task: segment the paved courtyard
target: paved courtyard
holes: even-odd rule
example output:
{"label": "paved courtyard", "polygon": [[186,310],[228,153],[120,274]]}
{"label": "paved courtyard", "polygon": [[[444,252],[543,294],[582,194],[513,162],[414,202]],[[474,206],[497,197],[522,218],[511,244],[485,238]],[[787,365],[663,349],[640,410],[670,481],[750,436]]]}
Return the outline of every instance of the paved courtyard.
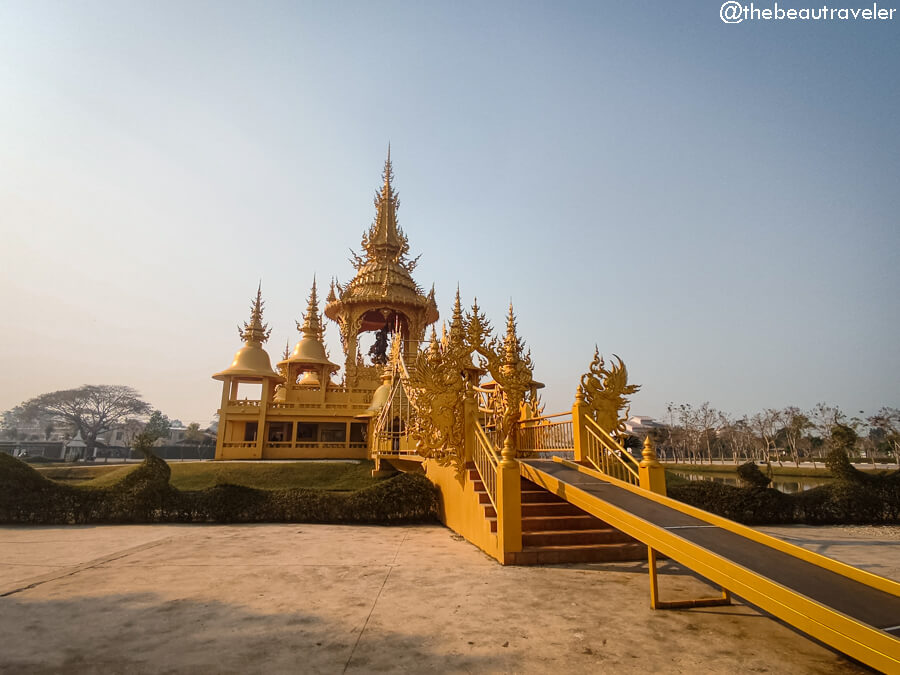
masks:
{"label": "paved courtyard", "polygon": [[[287,524],[232,526],[171,525],[167,526],[0,527],[0,673],[65,673],[510,672],[641,672],[692,673],[773,672],[848,673],[869,671],[745,605],[676,611],[650,610],[646,565],[638,563],[536,567],[502,567],[442,526],[370,527]],[[764,528],[822,553],[900,579],[900,532],[895,528]],[[709,595],[711,588],[668,561],[661,581],[663,598]]]}

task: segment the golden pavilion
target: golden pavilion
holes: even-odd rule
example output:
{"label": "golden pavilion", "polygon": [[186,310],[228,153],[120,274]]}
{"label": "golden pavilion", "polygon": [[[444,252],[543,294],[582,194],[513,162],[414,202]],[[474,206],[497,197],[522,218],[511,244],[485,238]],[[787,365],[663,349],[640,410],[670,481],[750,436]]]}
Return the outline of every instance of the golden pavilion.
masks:
{"label": "golden pavilion", "polygon": [[[263,302],[259,288],[249,316],[239,333],[245,345],[237,352],[230,366],[212,377],[223,382],[215,459],[366,458],[370,426],[390,394],[391,371],[386,369],[388,340],[392,338],[401,347],[407,360],[415,356],[429,326],[439,319],[433,286],[427,294],[411,277],[419,258],[409,258],[409,243],[397,221],[398,197],[392,186],[393,175],[389,149],[381,188],[375,198],[376,213],[374,221],[362,238],[362,256],[354,255],[355,278],[343,285],[332,280],[321,317],[315,279],[309,296],[307,310],[297,328],[301,336],[292,351],[287,350],[274,370],[264,346],[271,332],[263,322]],[[329,359],[323,339],[325,317],[338,325],[344,356],[342,382],[333,379],[340,366]],[[375,340],[366,362],[360,352],[359,336],[374,331]],[[244,389],[260,393],[244,397]],[[252,390],[240,385],[256,385]]]}

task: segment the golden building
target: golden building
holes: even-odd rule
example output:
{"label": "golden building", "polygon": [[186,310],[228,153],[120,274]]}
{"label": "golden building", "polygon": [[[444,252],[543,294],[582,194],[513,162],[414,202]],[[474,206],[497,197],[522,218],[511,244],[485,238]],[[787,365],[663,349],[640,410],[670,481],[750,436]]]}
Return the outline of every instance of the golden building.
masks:
{"label": "golden building", "polygon": [[[343,286],[332,281],[323,314],[338,325],[344,354],[344,380],[338,384],[332,377],[340,368],[328,358],[323,340],[324,324],[319,312],[317,289],[314,279],[303,323],[296,323],[302,338],[273,370],[268,353],[262,348],[271,333],[263,321],[261,288],[252,306],[250,321],[239,331],[244,344],[228,368],[212,376],[223,383],[215,459],[365,458],[373,417],[388,398],[390,373],[385,374],[389,336],[403,345],[404,357],[415,357],[427,327],[439,318],[433,288],[426,294],[411,277],[418,259],[409,259],[409,242],[397,222],[398,197],[392,186],[392,169],[389,150],[381,187],[375,198],[376,213],[374,222],[362,237],[362,256],[354,255],[355,277]],[[359,336],[366,332],[376,332],[375,343],[366,361],[360,352]],[[245,396],[246,385],[256,385]]]}

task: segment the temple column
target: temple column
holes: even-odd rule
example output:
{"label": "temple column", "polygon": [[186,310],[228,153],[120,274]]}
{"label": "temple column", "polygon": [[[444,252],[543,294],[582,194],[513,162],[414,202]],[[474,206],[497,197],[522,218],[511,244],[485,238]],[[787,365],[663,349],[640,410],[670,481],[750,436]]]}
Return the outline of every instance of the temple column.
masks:
{"label": "temple column", "polygon": [[219,427],[217,434],[216,441],[215,455],[214,456],[216,460],[222,459],[224,440],[224,434],[228,420],[228,414],[227,410],[230,390],[232,385],[232,378],[228,377],[223,383],[222,390],[222,395],[220,404]]}

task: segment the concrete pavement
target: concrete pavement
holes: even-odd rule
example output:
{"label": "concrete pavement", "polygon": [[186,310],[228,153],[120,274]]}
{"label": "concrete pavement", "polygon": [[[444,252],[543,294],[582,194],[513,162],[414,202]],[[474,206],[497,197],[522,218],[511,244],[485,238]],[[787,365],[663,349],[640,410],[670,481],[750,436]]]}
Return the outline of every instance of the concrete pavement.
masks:
{"label": "concrete pavement", "polygon": [[[71,673],[506,672],[784,672],[853,673],[867,670],[745,605],[678,611],[651,611],[645,563],[503,568],[442,526],[376,527],[287,524],[230,526],[176,525],[0,528],[0,673]],[[854,534],[845,528],[764,528],[809,546],[827,546],[833,558],[844,554],[897,575],[900,530],[889,536]],[[668,561],[660,582],[664,599],[709,594],[708,586]]]}

